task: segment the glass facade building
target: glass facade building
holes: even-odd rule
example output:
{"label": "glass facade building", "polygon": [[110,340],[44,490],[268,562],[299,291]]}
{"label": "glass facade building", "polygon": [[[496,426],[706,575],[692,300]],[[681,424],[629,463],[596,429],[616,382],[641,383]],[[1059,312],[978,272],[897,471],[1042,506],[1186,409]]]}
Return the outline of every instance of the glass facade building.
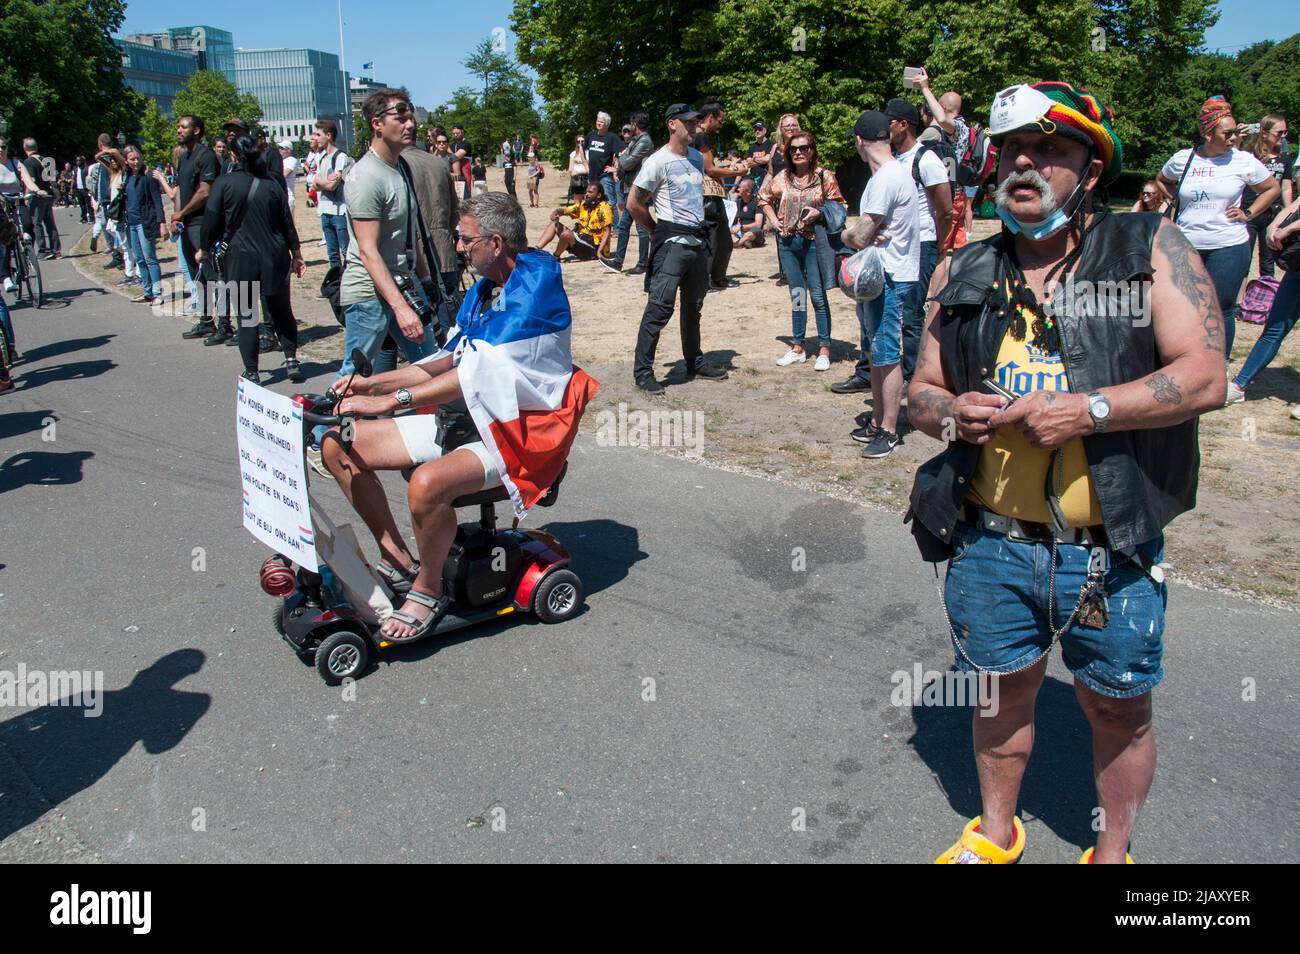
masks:
{"label": "glass facade building", "polygon": [[117,44],[122,54],[122,70],[126,85],[155,100],[166,115],[171,116],[173,99],[176,93],[198,69],[197,58],[191,53],[162,48],[118,39]]}
{"label": "glass facade building", "polygon": [[232,34],[228,31],[205,25],[170,27],[167,32],[175,49],[191,52],[197,57],[199,69],[221,71],[233,83],[237,83],[235,50]]}
{"label": "glass facade building", "polygon": [[347,150],[352,146],[353,136],[347,77],[340,69],[337,54],[309,49],[262,49],[235,51],[236,84],[240,92],[256,95],[263,112],[262,125],[266,127],[272,139],[308,139],[317,119],[333,119],[339,126],[338,147]]}

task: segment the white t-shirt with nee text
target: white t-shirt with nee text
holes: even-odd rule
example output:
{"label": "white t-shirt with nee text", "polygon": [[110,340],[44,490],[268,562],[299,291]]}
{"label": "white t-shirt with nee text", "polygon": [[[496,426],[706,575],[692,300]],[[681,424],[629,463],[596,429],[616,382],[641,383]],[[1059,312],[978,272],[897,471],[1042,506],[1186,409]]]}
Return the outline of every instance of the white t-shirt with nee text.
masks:
{"label": "white t-shirt with nee text", "polygon": [[919,279],[920,263],[920,232],[918,195],[909,168],[899,161],[891,161],[886,163],[872,175],[863,193],[860,204],[860,214],[883,217],[877,233],[888,237],[880,249],[882,263],[887,274],[896,282],[914,282]]}
{"label": "white t-shirt with nee text", "polygon": [[913,168],[919,154],[920,158],[919,174],[921,182],[916,188],[918,199],[918,212],[920,228],[920,241],[937,242],[937,234],[932,205],[926,189],[942,183],[946,186],[949,182],[947,170],[942,160],[931,150],[923,148],[918,141],[911,149],[897,155],[897,161],[903,165],[914,184],[917,180]]}
{"label": "white t-shirt with nee text", "polygon": [[[336,149],[329,153],[321,155],[317,168],[317,175],[325,176],[333,172],[338,172],[345,180],[355,161],[343,151]],[[333,196],[323,189],[318,190],[318,214],[342,215],[347,212],[344,184],[341,183]]]}
{"label": "white t-shirt with nee text", "polygon": [[[686,156],[675,154],[668,146],[664,146],[644,160],[634,180],[634,186],[653,194],[653,208],[657,222],[670,222],[685,226],[698,226],[704,222],[703,173],[691,160],[690,154],[697,152],[689,148]],[[669,241],[680,239],[689,244],[695,244],[699,241],[681,235]]]}
{"label": "white t-shirt with nee text", "polygon": [[1174,154],[1161,170],[1161,176],[1177,184],[1181,178],[1177,223],[1193,246],[1199,250],[1211,250],[1243,244],[1250,240],[1245,222],[1233,222],[1226,217],[1227,210],[1240,205],[1243,193],[1249,186],[1260,184],[1272,177],[1266,167],[1251,153],[1235,149],[1213,158],[1195,155],[1184,179],[1183,174],[1193,150],[1189,148]]}

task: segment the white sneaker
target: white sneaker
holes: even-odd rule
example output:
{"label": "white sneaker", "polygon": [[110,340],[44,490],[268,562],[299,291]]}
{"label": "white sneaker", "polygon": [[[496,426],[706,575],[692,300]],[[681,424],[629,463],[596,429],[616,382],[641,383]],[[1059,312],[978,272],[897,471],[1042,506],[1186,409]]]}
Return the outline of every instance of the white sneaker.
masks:
{"label": "white sneaker", "polygon": [[780,358],[776,362],[777,366],[784,367],[796,363],[802,363],[807,360],[807,356],[805,352],[790,349]]}
{"label": "white sneaker", "polygon": [[1227,386],[1227,393],[1225,402],[1225,406],[1244,402],[1246,398],[1245,392],[1234,382],[1230,381]]}
{"label": "white sneaker", "polygon": [[15,287],[11,277],[6,276],[3,281],[3,288],[6,293],[12,293]]}
{"label": "white sneaker", "polygon": [[1290,412],[1290,417],[1300,422],[1300,404],[1296,404],[1291,407]]}
{"label": "white sneaker", "polygon": [[819,354],[815,363],[814,370],[819,372],[829,370],[831,363],[828,355],[823,354]]}

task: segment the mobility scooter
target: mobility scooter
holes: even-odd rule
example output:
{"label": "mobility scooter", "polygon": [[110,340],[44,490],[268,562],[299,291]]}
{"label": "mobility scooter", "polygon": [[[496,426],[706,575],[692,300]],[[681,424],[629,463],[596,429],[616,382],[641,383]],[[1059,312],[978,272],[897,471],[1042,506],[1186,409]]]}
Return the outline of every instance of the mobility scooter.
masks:
{"label": "mobility scooter", "polygon": [[[517,613],[531,613],[546,623],[558,623],[574,617],[582,607],[582,584],[563,545],[552,535],[541,530],[498,529],[494,505],[510,499],[502,486],[458,497],[452,504],[456,508],[478,507],[479,521],[460,524],[442,572],[443,583],[454,602],[439,624],[421,638],[439,636],[455,629]],[[365,672],[373,654],[418,640],[391,640],[380,631],[375,606],[400,605],[401,599],[383,578],[362,562],[351,533],[341,535],[335,558],[351,562],[351,586],[344,586],[344,572],[322,556],[321,567],[297,566],[278,553],[266,559],[260,568],[263,591],[282,600],[273,613],[275,629],[304,661],[313,662],[326,683],[334,685]],[[293,401],[301,408],[305,431],[317,425],[341,426],[344,438],[351,434],[344,417],[333,412],[340,399],[332,393],[295,395]],[[460,443],[455,437],[477,434],[468,415],[456,415],[441,409],[440,444],[451,450]],[[536,506],[553,506],[568,463]],[[370,375],[370,362],[359,349],[353,353],[353,363],[363,377]],[[324,518],[316,502],[312,501],[313,512]]]}

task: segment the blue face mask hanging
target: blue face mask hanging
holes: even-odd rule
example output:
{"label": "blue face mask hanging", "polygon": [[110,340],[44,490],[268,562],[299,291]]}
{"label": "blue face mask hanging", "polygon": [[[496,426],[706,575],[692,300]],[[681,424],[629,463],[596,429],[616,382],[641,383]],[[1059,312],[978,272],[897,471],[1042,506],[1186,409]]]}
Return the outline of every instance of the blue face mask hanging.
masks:
{"label": "blue face mask hanging", "polygon": [[1077,210],[1076,198],[1081,202],[1082,196],[1080,191],[1083,187],[1085,180],[1081,179],[1076,188],[1064,205],[1068,206],[1074,203],[1074,208],[1070,213],[1066,213],[1063,207],[1057,209],[1043,221],[1026,223],[1019,220],[1000,206],[996,211],[1000,218],[1012,234],[1023,234],[1032,241],[1039,241],[1050,236],[1067,225]]}

